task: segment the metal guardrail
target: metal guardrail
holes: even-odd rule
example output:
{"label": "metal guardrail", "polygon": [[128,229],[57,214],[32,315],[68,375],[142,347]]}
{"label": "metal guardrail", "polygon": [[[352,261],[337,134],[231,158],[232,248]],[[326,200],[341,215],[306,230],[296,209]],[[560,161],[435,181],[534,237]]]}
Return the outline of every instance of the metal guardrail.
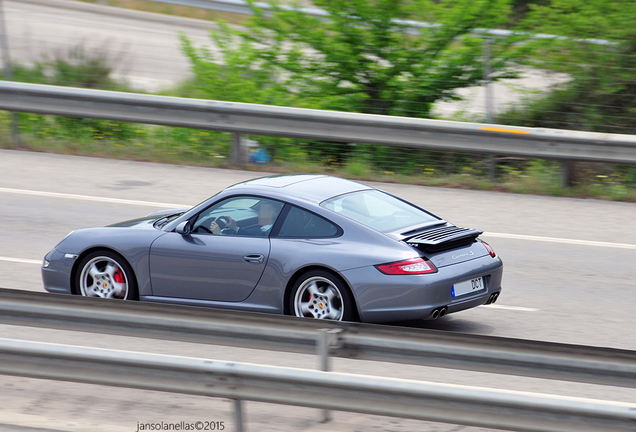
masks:
{"label": "metal guardrail", "polygon": [[543,342],[365,324],[301,319],[293,317],[158,304],[130,302],[111,302],[90,298],[0,289],[0,323],[40,327],[192,342],[217,344],[313,354],[317,354],[317,344],[327,335],[329,354],[336,357],[372,360],[513,375],[636,388],[636,351]]}
{"label": "metal guardrail", "polygon": [[422,148],[551,159],[574,160],[636,164],[636,135],[594,133],[566,130],[516,127],[496,125],[329,111],[150,95],[10,82],[2,81],[0,85],[0,110],[81,117],[214,130],[244,134],[263,135]]}
{"label": "metal guardrail", "polygon": [[[188,394],[309,407],[520,431],[585,432],[622,432],[633,431],[636,424],[636,405],[632,404],[529,393],[359,375],[326,372],[171,356],[33,342],[0,339],[0,374],[49,379]],[[237,429],[242,430],[242,424],[238,424]]]}

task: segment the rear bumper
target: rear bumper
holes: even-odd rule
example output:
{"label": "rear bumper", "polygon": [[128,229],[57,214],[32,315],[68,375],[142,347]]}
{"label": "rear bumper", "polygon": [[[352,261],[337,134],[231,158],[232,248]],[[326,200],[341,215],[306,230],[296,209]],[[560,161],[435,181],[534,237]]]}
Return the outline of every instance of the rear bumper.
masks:
{"label": "rear bumper", "polygon": [[[447,313],[453,313],[485,304],[493,293],[500,292],[503,272],[502,260],[487,256],[440,268],[437,273],[420,275],[385,275],[373,268],[368,267],[346,271],[343,275],[352,289],[362,322],[380,323],[385,322],[429,319],[434,310],[441,307],[448,307]],[[481,291],[452,298],[452,286],[456,283],[472,279],[483,276],[486,287]]]}

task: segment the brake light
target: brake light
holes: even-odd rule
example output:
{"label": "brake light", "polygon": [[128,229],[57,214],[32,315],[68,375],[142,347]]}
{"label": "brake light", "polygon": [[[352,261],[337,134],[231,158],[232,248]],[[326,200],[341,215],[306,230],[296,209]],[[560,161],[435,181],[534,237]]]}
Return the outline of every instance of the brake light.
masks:
{"label": "brake light", "polygon": [[424,274],[437,272],[437,268],[429,260],[421,258],[414,258],[412,259],[391,263],[374,266],[381,272],[388,275],[401,275]]}
{"label": "brake light", "polygon": [[496,254],[492,248],[489,244],[482,240],[481,241],[482,243],[485,247],[489,253],[492,258],[496,257]]}

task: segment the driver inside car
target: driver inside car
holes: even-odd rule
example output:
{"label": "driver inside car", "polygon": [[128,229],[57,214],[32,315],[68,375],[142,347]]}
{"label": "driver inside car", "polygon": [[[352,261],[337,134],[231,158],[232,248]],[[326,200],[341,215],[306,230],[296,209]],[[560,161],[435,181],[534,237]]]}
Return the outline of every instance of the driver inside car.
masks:
{"label": "driver inside car", "polygon": [[258,225],[244,228],[238,227],[236,221],[229,215],[220,216],[210,223],[209,229],[213,234],[232,235],[262,236],[266,236],[271,229],[281,206],[277,208],[277,206],[271,202],[263,201],[258,208]]}
{"label": "driver inside car", "polygon": [[220,216],[210,223],[209,230],[214,234],[220,235],[221,234],[236,234],[239,229],[237,225],[235,220],[230,216]]}

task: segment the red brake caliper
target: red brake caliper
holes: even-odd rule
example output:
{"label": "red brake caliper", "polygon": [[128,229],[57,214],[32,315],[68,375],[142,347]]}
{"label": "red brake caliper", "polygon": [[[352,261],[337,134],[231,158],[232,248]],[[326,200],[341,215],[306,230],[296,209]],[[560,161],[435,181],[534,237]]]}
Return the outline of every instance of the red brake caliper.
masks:
{"label": "red brake caliper", "polygon": [[[115,282],[120,284],[125,284],[124,275],[123,277],[123,272],[119,269],[118,269],[113,276],[113,278]],[[126,288],[128,288],[124,285],[124,286],[120,294],[122,299],[126,297]]]}
{"label": "red brake caliper", "polygon": [[116,283],[124,283],[124,279],[123,274],[121,270],[117,270],[114,275],[114,279]]}

